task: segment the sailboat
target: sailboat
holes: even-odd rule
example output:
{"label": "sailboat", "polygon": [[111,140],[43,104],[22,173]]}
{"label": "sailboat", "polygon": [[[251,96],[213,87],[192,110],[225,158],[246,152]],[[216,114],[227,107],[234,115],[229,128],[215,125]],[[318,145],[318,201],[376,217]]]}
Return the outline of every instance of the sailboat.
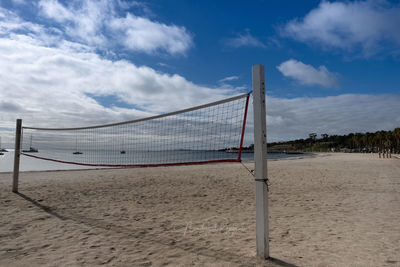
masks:
{"label": "sailboat", "polygon": [[4,155],[5,154],[1,152],[9,152],[7,150],[2,148],[1,143],[1,136],[0,139],[0,155]]}
{"label": "sailboat", "polygon": [[126,154],[126,151],[123,149],[124,145],[124,141],[123,139],[122,144],[121,148],[123,148],[120,150],[120,154]]}
{"label": "sailboat", "polygon": [[33,137],[31,134],[30,139],[30,146],[29,150],[22,150],[22,152],[29,153],[35,153],[39,152],[37,148],[33,147],[32,144]]}
{"label": "sailboat", "polygon": [[77,137],[76,139],[75,152],[73,152],[74,155],[78,155],[83,154],[82,152],[78,151],[77,146]]}

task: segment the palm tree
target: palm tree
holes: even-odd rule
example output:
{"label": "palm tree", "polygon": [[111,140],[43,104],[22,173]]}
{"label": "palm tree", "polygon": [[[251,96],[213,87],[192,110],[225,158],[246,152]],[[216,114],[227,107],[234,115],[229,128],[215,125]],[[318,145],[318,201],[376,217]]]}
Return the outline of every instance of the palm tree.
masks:
{"label": "palm tree", "polygon": [[311,133],[310,132],[309,137],[312,141],[315,141],[317,136],[317,134],[315,133]]}
{"label": "palm tree", "polygon": [[398,152],[400,149],[400,128],[395,128],[393,132],[393,136],[395,141],[395,147]]}

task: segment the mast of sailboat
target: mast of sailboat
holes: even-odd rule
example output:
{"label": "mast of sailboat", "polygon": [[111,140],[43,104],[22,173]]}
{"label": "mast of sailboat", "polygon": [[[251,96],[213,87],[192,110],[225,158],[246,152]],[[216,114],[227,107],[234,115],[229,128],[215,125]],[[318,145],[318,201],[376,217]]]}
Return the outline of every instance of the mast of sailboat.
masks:
{"label": "mast of sailboat", "polygon": [[124,143],[125,145],[124,139],[122,139],[122,143],[120,152],[121,154],[125,154],[126,152],[124,148]]}
{"label": "mast of sailboat", "polygon": [[76,138],[75,151],[74,150],[73,154],[78,155],[78,154],[82,154],[82,152],[78,151],[77,144],[77,135]]}

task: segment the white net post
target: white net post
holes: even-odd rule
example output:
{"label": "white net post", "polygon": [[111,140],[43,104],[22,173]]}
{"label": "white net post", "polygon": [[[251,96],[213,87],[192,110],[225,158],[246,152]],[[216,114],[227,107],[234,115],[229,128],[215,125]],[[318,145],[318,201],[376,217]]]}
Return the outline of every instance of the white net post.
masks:
{"label": "white net post", "polygon": [[16,193],[18,192],[19,174],[20,157],[21,143],[22,119],[17,119],[16,124],[16,134],[15,141],[14,160],[13,179],[13,181],[12,192]]}
{"label": "white net post", "polygon": [[266,129],[266,118],[265,95],[265,81],[264,66],[260,65],[255,65],[252,69],[253,99],[254,119],[254,149],[255,171],[255,182],[256,204],[256,235],[257,253],[258,257],[265,259],[269,259],[269,236],[268,213],[268,199],[267,156]]}

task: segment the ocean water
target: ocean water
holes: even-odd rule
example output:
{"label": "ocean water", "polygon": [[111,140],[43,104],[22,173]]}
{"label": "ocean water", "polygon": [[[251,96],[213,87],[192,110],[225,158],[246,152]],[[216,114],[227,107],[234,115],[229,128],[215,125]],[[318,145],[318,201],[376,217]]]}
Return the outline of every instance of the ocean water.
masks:
{"label": "ocean water", "polygon": [[[88,151],[80,155],[73,155],[71,151],[41,151],[38,153],[33,153],[32,155],[51,158],[66,161],[87,163],[110,164],[143,164],[162,163],[190,161],[214,160],[230,158],[237,158],[237,154],[218,151],[185,151],[141,152],[134,152],[126,151],[126,154],[122,154],[118,151],[111,152],[101,151]],[[61,163],[39,159],[21,155],[20,164],[20,171],[35,171],[58,170],[89,169],[95,169],[100,167],[83,166],[72,164]],[[10,172],[13,170],[14,152],[10,148],[4,155],[0,155],[0,172]],[[276,159],[294,157],[300,156],[295,154],[273,153],[268,153],[267,159]],[[254,153],[242,153],[242,162],[254,161]]]}

